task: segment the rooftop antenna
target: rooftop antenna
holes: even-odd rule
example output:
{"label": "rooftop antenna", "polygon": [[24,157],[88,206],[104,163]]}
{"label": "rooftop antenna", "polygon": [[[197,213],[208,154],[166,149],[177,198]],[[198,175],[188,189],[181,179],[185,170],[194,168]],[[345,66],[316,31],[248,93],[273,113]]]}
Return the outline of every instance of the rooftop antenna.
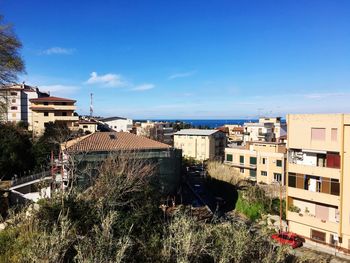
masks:
{"label": "rooftop antenna", "polygon": [[90,117],[94,116],[93,115],[93,93],[90,93]]}

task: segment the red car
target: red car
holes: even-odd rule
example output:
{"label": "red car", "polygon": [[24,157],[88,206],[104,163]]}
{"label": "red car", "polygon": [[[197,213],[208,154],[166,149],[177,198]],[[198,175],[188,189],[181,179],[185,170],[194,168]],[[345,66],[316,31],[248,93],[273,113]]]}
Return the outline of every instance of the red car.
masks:
{"label": "red car", "polygon": [[302,239],[297,235],[293,233],[289,232],[280,232],[282,233],[273,234],[271,237],[272,239],[276,241],[280,244],[283,244],[291,246],[294,249],[298,247],[302,246]]}

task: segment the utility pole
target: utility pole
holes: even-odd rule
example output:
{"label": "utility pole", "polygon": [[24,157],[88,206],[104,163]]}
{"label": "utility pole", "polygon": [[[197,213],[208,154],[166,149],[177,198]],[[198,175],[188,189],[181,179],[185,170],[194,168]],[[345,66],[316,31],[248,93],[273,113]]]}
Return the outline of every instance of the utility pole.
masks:
{"label": "utility pole", "polygon": [[283,227],[282,220],[283,210],[282,195],[282,186],[281,182],[279,182],[279,186],[280,198],[280,233],[282,233]]}

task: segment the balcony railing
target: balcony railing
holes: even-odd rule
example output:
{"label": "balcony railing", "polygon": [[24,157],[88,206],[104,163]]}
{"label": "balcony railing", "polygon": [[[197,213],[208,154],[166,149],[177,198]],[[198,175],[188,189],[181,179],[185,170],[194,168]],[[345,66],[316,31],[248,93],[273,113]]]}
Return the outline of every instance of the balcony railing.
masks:
{"label": "balcony railing", "polygon": [[293,221],[302,224],[307,225],[311,227],[322,229],[332,232],[337,232],[339,227],[339,223],[333,222],[327,220],[323,220],[315,217],[315,216],[304,213],[299,213],[295,212],[287,211],[287,220]]}
{"label": "balcony railing", "polygon": [[231,161],[224,161],[225,164],[230,165],[236,167],[242,168],[255,169],[257,168],[257,165],[256,164],[252,164],[238,163],[234,163]]}

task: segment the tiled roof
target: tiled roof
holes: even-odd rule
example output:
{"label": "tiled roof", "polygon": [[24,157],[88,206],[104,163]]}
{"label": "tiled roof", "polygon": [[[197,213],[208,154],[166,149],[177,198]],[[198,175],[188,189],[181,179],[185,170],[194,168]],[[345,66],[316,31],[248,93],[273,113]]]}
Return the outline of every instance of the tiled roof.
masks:
{"label": "tiled roof", "polygon": [[51,97],[44,97],[32,99],[29,100],[32,102],[76,102],[76,100],[69,99],[65,98],[55,97],[49,96]]}
{"label": "tiled roof", "polygon": [[208,136],[221,131],[212,129],[211,130],[199,129],[183,129],[179,131],[173,134],[176,135],[193,135],[204,136]]}
{"label": "tiled roof", "polygon": [[132,150],[155,149],[168,149],[171,147],[169,145],[152,140],[142,136],[138,136],[134,134],[125,132],[97,132],[84,136],[80,138],[69,141],[65,144],[60,145],[69,152],[106,152],[122,150]]}

